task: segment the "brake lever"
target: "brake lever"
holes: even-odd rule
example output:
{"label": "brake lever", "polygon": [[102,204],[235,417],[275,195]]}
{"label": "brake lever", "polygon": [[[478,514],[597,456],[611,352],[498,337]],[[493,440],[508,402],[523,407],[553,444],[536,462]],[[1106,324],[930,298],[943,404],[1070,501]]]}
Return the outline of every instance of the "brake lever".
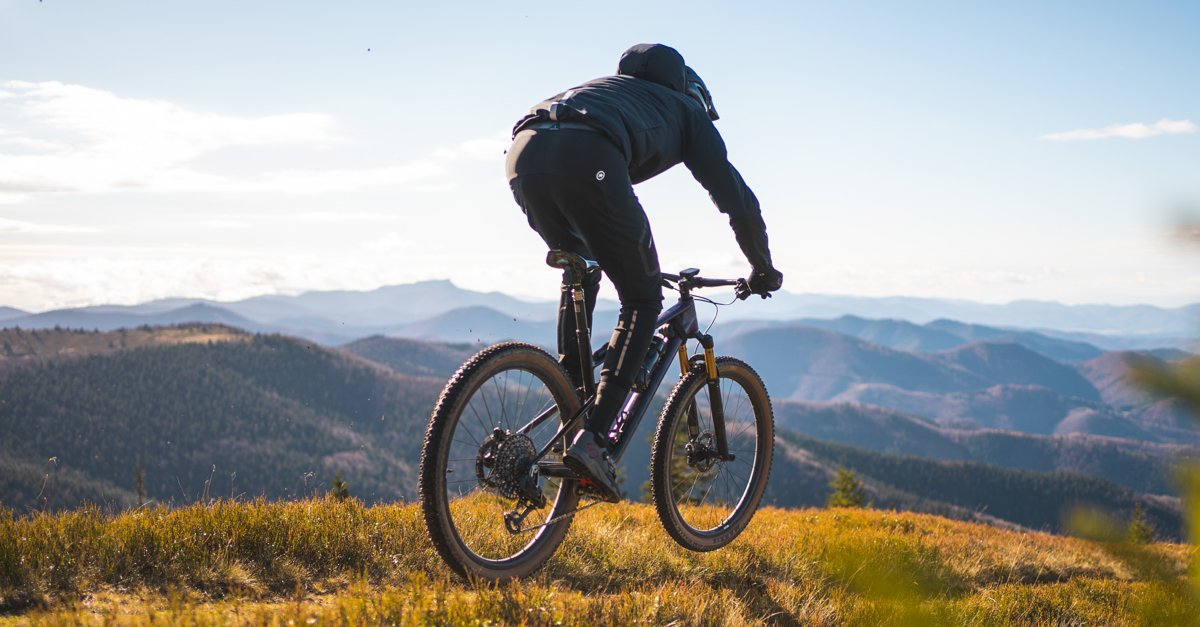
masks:
{"label": "brake lever", "polygon": [[755,292],[751,290],[746,279],[738,279],[735,288],[735,295],[738,300],[746,300],[752,295],[757,294],[763,299],[767,299],[773,296],[771,292]]}
{"label": "brake lever", "polygon": [[735,295],[738,300],[747,300],[752,293],[749,287],[747,280],[739,277],[735,286]]}

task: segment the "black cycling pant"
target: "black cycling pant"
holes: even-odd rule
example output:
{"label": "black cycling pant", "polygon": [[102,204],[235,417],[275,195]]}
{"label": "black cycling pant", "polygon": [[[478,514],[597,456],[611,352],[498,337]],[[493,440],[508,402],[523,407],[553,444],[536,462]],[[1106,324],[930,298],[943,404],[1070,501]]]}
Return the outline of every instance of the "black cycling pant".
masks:
{"label": "black cycling pant", "polygon": [[[519,132],[508,155],[508,171],[515,200],[550,249],[566,250],[598,262],[617,290],[621,305],[619,320],[611,338],[598,385],[595,405],[585,422],[586,430],[603,434],[609,430],[643,364],[662,306],[662,290],[658,257],[647,217],[633,191],[623,156],[614,145],[598,133],[581,130],[540,130]],[[558,339],[560,359],[577,386],[588,373],[581,373],[573,309],[564,289],[558,314]],[[598,276],[584,282],[589,327],[599,285]]]}

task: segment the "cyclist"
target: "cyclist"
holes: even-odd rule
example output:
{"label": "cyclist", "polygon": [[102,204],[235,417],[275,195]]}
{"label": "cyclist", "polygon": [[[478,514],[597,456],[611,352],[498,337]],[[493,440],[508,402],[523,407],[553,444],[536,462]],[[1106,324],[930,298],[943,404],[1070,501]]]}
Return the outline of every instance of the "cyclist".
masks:
{"label": "cyclist", "polygon": [[[719,118],[705,84],[674,48],[660,44],[640,44],[627,49],[620,58],[617,75],[594,79],[535,105],[513,128],[513,143],[507,154],[506,172],[514,197],[532,227],[551,249],[566,250],[597,261],[615,285],[621,304],[619,319],[609,343],[593,407],[580,432],[564,455],[564,464],[593,484],[600,499],[615,502],[622,498],[608,454],[608,433],[644,361],[663,304],[658,256],[648,220],[631,187],[682,162],[709,193],[718,210],[727,215],[739,246],[750,263],[749,289],[764,296],[782,286],[782,275],[773,265],[758,200],[728,160],[724,143],[713,122]],[[558,357],[578,388],[584,378],[575,338],[575,322],[565,285],[558,313]],[[589,327],[600,279],[595,273],[584,283]]]}

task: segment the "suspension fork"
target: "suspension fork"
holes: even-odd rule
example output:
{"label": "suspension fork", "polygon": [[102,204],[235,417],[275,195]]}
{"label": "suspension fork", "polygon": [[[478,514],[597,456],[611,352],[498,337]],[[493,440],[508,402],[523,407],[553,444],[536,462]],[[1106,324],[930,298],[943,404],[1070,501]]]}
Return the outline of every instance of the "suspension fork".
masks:
{"label": "suspension fork", "polygon": [[[704,362],[706,371],[713,423],[714,438],[716,442],[718,458],[722,461],[732,461],[732,456],[729,454],[723,405],[714,349],[714,342],[712,336],[705,334],[698,334],[697,338],[704,350]],[[693,431],[690,422],[694,419],[695,406],[693,402],[692,413],[689,417],[689,431]],[[697,433],[699,427],[697,422],[695,430]],[[697,434],[693,433],[692,438]]]}
{"label": "suspension fork", "polygon": [[[695,440],[699,435],[699,424],[698,411],[694,402],[688,405],[687,425],[688,429],[689,440]],[[681,373],[681,377],[686,376],[690,370],[690,360],[688,355],[686,337],[685,340],[680,346],[678,350],[678,357]]]}

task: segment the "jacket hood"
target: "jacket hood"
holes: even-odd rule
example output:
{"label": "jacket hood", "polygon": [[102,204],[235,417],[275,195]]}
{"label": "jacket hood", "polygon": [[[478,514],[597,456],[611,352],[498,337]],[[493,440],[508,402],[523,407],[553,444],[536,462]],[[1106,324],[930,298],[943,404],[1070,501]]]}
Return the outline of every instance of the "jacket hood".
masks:
{"label": "jacket hood", "polygon": [[686,87],[686,75],[684,59],[680,53],[673,48],[662,44],[638,44],[625,51],[621,56],[618,67],[618,74],[630,76],[654,82],[678,92],[684,92]]}

